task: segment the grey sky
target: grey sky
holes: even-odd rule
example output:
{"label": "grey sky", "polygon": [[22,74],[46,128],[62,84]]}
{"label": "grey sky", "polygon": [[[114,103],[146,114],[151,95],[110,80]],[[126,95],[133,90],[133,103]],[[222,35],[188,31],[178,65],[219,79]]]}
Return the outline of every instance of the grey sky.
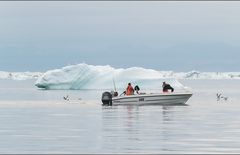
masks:
{"label": "grey sky", "polygon": [[13,2],[0,2],[0,70],[11,71],[44,71],[82,62],[94,65],[110,65],[114,67],[127,67],[138,66],[160,70],[187,71],[191,70],[210,71],[239,71],[240,61],[240,2],[128,2],[61,2]]}

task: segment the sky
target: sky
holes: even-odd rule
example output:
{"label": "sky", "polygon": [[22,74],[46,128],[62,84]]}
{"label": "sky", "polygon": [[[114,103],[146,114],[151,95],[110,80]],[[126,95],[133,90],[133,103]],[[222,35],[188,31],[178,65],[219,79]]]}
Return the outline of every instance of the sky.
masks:
{"label": "sky", "polygon": [[193,70],[204,71],[216,71],[220,72],[233,71],[240,71],[240,2],[221,2],[207,1],[171,2],[124,1],[113,2],[109,1],[92,1],[88,2],[80,1],[76,2],[58,1],[53,2],[39,1],[32,2],[2,1],[0,4],[0,71],[45,71],[79,63],[86,63],[92,65],[110,65],[116,68],[126,68],[135,66],[154,69],[164,71],[189,71]]}

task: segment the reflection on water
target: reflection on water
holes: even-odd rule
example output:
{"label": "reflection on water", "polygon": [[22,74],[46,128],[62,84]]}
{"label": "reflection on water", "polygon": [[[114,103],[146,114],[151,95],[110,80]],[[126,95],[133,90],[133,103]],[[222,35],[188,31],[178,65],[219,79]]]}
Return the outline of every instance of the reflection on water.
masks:
{"label": "reflection on water", "polygon": [[[122,150],[126,150],[126,152],[156,152],[169,150],[166,146],[164,149],[164,143],[169,141],[171,137],[172,132],[169,127],[174,125],[175,119],[181,112],[177,106],[121,106],[117,107],[102,107],[102,120],[103,126],[102,130],[103,140],[104,140],[103,145],[108,147],[109,152],[121,152]],[[182,113],[186,110],[182,109]]]}
{"label": "reflection on water", "polygon": [[[231,128],[234,126],[240,127],[239,124],[235,124],[239,119],[239,113],[236,118],[233,114],[236,113],[231,109],[221,109],[216,108],[215,114],[211,113],[212,108],[203,108],[193,110],[200,107],[180,106],[121,106],[117,107],[102,107],[102,144],[106,150],[106,152],[127,152],[132,153],[136,152],[141,153],[187,153],[185,152],[194,153],[203,153],[236,152],[240,151],[239,147],[240,145],[235,141],[240,134],[238,128]],[[223,118],[218,118],[222,116],[227,114],[230,115],[231,119],[222,117]],[[234,134],[235,136],[231,135],[230,133]]]}

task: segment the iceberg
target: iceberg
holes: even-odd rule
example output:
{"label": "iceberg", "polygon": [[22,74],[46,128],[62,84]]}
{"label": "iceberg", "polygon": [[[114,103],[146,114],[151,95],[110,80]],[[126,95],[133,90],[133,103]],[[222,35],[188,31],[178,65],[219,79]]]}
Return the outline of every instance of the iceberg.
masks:
{"label": "iceberg", "polygon": [[35,84],[37,87],[47,89],[74,89],[72,90],[79,89],[106,89],[113,88],[114,82],[118,89],[124,89],[129,81],[134,85],[139,85],[139,86],[147,89],[151,88],[153,89],[157,88],[161,88],[162,82],[166,81],[173,86],[179,88],[183,88],[183,85],[173,78],[173,71],[164,71],[162,72],[151,69],[147,69],[139,67],[135,67],[124,69],[122,68],[116,69],[108,65],[104,66],[95,66],[82,63],[82,64],[73,65],[64,67],[61,69],[57,69],[48,71],[38,78]]}

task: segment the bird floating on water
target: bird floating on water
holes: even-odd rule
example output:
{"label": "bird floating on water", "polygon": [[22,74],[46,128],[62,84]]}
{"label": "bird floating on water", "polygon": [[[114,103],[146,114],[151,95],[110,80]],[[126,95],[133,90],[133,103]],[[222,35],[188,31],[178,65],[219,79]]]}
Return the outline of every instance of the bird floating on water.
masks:
{"label": "bird floating on water", "polygon": [[217,94],[219,93],[216,94],[217,98],[217,101],[221,101],[219,100],[224,99],[226,102],[228,99],[228,97],[224,96],[223,97],[221,93]]}
{"label": "bird floating on water", "polygon": [[63,98],[63,99],[69,101],[69,96],[67,94],[66,98],[64,95]]}

